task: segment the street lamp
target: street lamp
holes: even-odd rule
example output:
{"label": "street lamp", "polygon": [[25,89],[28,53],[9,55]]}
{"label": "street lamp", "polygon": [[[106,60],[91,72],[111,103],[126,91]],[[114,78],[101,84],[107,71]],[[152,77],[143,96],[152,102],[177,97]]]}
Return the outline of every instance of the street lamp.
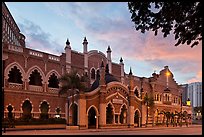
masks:
{"label": "street lamp", "polygon": [[168,88],[168,77],[170,76],[170,72],[167,70],[166,74],[167,78],[167,90]]}
{"label": "street lamp", "polygon": [[190,106],[191,104],[191,102],[189,98],[188,98],[186,102],[187,106]]}

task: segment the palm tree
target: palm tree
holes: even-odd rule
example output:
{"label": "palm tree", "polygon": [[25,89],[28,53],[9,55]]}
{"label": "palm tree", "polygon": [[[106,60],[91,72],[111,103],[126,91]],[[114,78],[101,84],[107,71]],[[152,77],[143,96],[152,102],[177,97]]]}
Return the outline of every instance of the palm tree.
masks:
{"label": "palm tree", "polygon": [[144,97],[144,101],[143,99],[144,105],[145,103],[147,107],[146,114],[147,112],[146,121],[146,126],[147,128],[148,120],[148,106],[151,110],[154,106],[154,99],[151,94],[149,97],[147,94],[147,92]]}
{"label": "palm tree", "polygon": [[84,77],[83,76],[81,77],[78,76],[77,71],[73,70],[75,71],[72,71],[69,73],[64,74],[63,76],[59,78],[59,80],[61,83],[62,84],[59,91],[59,95],[65,94],[70,95],[71,91],[75,93],[76,92],[78,93],[80,91],[85,89],[84,83],[83,85],[82,82],[84,81]]}
{"label": "palm tree", "polygon": [[[77,71],[74,70],[69,73],[64,74],[63,76],[59,78],[59,80],[61,83],[60,89],[58,94],[59,96],[65,94],[67,97],[74,94],[76,93],[80,93],[78,92],[81,91],[85,90],[85,85],[82,83],[84,83],[86,78],[83,77],[85,76],[80,77],[78,76]],[[69,109],[68,110],[68,126],[69,124]],[[68,106],[69,108],[69,102],[68,98],[67,98]]]}

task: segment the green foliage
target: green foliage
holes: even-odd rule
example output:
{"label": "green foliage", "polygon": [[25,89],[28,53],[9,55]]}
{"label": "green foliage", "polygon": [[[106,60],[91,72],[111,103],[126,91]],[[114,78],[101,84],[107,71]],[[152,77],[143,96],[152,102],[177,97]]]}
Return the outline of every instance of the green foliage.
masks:
{"label": "green foliage", "polygon": [[146,94],[145,94],[143,102],[145,102],[143,103],[150,107],[153,107],[154,105],[154,99],[151,95],[149,96]]}
{"label": "green foliage", "polygon": [[193,108],[195,112],[196,113],[201,112],[202,115],[202,106],[199,107],[195,107]]}
{"label": "green foliage", "polygon": [[82,82],[86,80],[83,76],[81,79],[77,74],[77,71],[72,71],[69,73],[67,73],[60,78],[59,77],[59,81],[63,84],[62,85],[60,88],[59,95],[69,93],[67,92],[71,90],[74,91],[80,91],[85,89],[84,83],[83,85]]}
{"label": "green foliage", "polygon": [[146,1],[144,2],[138,1],[136,2],[128,2],[128,7],[130,11],[131,15],[131,19],[134,24],[137,31],[140,30],[144,34],[146,30],[147,31],[151,30],[155,32],[155,37],[157,34],[159,29],[161,29],[162,34],[163,32],[163,37],[167,37],[170,33],[173,29],[174,30],[173,32],[175,36],[175,40],[177,40],[177,42],[175,46],[186,43],[188,45],[192,43],[191,47],[193,47],[199,43],[202,39],[202,18],[201,9],[202,7],[201,2],[191,1],[185,2],[187,1],[177,2],[174,1],[170,2],[154,2]]}

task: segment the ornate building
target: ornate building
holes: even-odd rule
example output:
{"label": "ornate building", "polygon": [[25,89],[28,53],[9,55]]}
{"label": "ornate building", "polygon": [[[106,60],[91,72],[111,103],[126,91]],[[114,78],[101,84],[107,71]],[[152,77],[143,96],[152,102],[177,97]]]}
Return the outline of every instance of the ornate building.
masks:
{"label": "ornate building", "polygon": [[[19,118],[25,113],[31,113],[33,118],[39,118],[41,113],[47,113],[49,117],[55,117],[59,109],[61,118],[66,118],[68,124],[78,126],[80,129],[85,128],[103,128],[126,127],[138,127],[144,125],[147,121],[152,124],[159,123],[164,119],[164,115],[158,115],[161,111],[176,113],[176,112],[185,111],[191,115],[191,111],[190,107],[182,106],[181,99],[180,101],[182,89],[176,82],[172,73],[166,65],[158,74],[154,73],[149,78],[135,76],[133,75],[131,69],[129,74],[125,74],[123,61],[122,57],[118,63],[112,62],[111,55],[111,48],[108,46],[106,55],[100,51],[94,50],[88,51],[88,42],[85,36],[82,43],[83,53],[78,52],[71,49],[71,44],[67,38],[64,51],[60,56],[54,55],[32,49],[26,48],[24,35],[20,33],[20,30],[16,24],[5,3],[2,3],[2,47],[3,53],[2,57],[3,67],[3,77],[4,117],[7,117],[8,108],[12,108],[15,118]],[[59,78],[66,73],[68,73],[72,70],[77,70],[79,77],[85,75],[89,77],[88,86],[91,90],[77,92],[71,91],[68,97],[64,96],[58,96],[58,92],[60,87]],[[154,97],[154,107],[150,108],[146,106],[143,102],[145,95],[152,96]]]}

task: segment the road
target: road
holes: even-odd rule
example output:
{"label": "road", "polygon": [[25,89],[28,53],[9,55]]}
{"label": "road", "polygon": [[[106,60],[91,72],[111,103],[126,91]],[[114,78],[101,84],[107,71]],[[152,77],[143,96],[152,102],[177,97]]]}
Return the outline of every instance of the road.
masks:
{"label": "road", "polygon": [[95,129],[77,130],[69,130],[63,129],[45,130],[29,130],[11,131],[6,131],[6,133],[2,133],[2,135],[202,135],[202,125],[198,126],[182,127],[160,127],[162,128],[156,127],[141,128],[127,129]]}

